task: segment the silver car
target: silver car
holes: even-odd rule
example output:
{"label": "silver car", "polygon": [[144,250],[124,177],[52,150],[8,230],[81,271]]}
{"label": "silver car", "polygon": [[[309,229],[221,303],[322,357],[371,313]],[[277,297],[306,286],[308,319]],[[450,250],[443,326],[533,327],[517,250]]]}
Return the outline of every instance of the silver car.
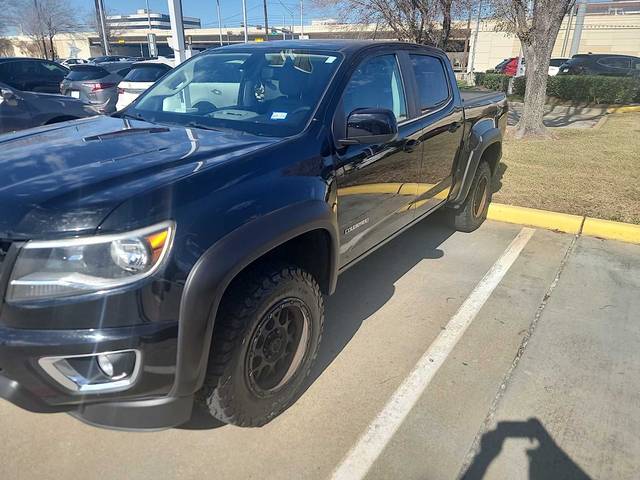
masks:
{"label": "silver car", "polygon": [[97,65],[89,64],[73,66],[69,74],[65,77],[60,86],[62,94],[76,98],[90,104],[101,113],[109,114],[115,112],[118,95],[117,86],[130,70],[132,62],[109,62]]}

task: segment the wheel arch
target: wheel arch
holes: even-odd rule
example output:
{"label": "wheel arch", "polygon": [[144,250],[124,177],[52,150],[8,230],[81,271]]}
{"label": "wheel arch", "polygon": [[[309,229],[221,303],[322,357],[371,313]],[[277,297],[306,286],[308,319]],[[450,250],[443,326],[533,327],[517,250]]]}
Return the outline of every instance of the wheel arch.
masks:
{"label": "wheel arch", "polygon": [[[290,261],[303,261],[301,267],[309,270],[316,278],[323,292],[330,295],[334,290],[337,279],[339,255],[337,220],[335,213],[328,203],[320,200],[314,200],[292,205],[250,222],[235,230],[210,247],[198,260],[188,276],[181,300],[176,368],[176,375],[171,396],[191,395],[201,387],[206,371],[216,315],[223,297],[234,279],[243,272],[263,261],[278,258],[286,258]],[[320,249],[310,254],[308,248]]]}
{"label": "wheel arch", "polygon": [[467,160],[462,178],[459,182],[460,186],[455,195],[449,199],[449,203],[455,206],[462,204],[467,197],[478,167],[481,161],[488,161],[493,175],[495,173],[502,154],[502,133],[500,129],[496,127],[493,119],[486,119],[477,123],[474,126],[468,141],[469,145]]}

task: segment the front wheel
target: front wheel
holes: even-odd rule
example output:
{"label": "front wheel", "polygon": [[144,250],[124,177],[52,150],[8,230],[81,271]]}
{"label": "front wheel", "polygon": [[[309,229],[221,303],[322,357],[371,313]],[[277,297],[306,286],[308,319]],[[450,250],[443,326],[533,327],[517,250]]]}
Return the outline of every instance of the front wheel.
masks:
{"label": "front wheel", "polygon": [[205,405],[212,416],[221,421],[241,426],[254,427],[264,425],[285,410],[295,401],[316,357],[322,335],[324,316],[323,300],[318,284],[310,274],[300,268],[289,265],[273,265],[247,275],[234,285],[221,306],[214,330],[213,344],[204,385],[197,398]]}
{"label": "front wheel", "polygon": [[466,232],[471,232],[479,228],[486,218],[492,195],[492,172],[488,162],[481,162],[477,169],[469,192],[463,204],[458,209],[448,208],[447,212],[449,223],[455,230]]}

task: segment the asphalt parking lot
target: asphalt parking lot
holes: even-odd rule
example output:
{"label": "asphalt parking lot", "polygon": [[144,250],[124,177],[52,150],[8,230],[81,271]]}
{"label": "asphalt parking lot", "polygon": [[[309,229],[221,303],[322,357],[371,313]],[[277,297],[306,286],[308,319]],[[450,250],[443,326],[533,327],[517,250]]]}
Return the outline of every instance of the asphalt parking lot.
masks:
{"label": "asphalt parking lot", "polygon": [[286,478],[451,479],[457,477],[503,479],[581,478],[632,479],[640,472],[640,246],[527,228],[516,225],[488,222],[474,234],[453,233],[434,219],[426,219],[342,275],[336,294],[327,301],[327,322],[322,350],[306,391],[291,409],[260,430],[217,425],[199,414],[184,428],[152,433],[128,433],[91,428],[66,415],[33,415],[4,402],[0,402],[0,479],[62,478],[105,479],[218,478]]}

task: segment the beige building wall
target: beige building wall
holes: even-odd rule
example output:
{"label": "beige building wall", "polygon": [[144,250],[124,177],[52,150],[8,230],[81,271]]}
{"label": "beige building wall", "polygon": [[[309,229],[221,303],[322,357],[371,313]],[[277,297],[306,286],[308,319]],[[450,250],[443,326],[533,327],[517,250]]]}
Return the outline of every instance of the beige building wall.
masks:
{"label": "beige building wall", "polygon": [[[56,52],[59,58],[86,58],[90,57],[89,40],[89,35],[96,35],[89,33],[76,33],[72,34],[60,34],[55,37],[54,42]],[[3,56],[13,56],[24,57],[37,55],[38,50],[34,50],[34,41],[30,38],[26,36],[14,36],[9,38],[9,42],[3,43]]]}
{"label": "beige building wall", "polygon": [[[626,54],[640,56],[640,15],[587,15],[585,19],[580,46],[578,53],[607,53]],[[474,71],[484,71],[492,68],[505,58],[518,56],[520,51],[520,42],[514,35],[498,31],[495,22],[482,22],[478,37],[478,41],[474,64]],[[567,33],[566,29],[567,19],[565,18],[557,38],[552,55],[554,57],[561,57],[563,43]],[[575,26],[575,17],[568,36],[564,57],[568,57]],[[473,52],[473,34],[470,45]]]}

